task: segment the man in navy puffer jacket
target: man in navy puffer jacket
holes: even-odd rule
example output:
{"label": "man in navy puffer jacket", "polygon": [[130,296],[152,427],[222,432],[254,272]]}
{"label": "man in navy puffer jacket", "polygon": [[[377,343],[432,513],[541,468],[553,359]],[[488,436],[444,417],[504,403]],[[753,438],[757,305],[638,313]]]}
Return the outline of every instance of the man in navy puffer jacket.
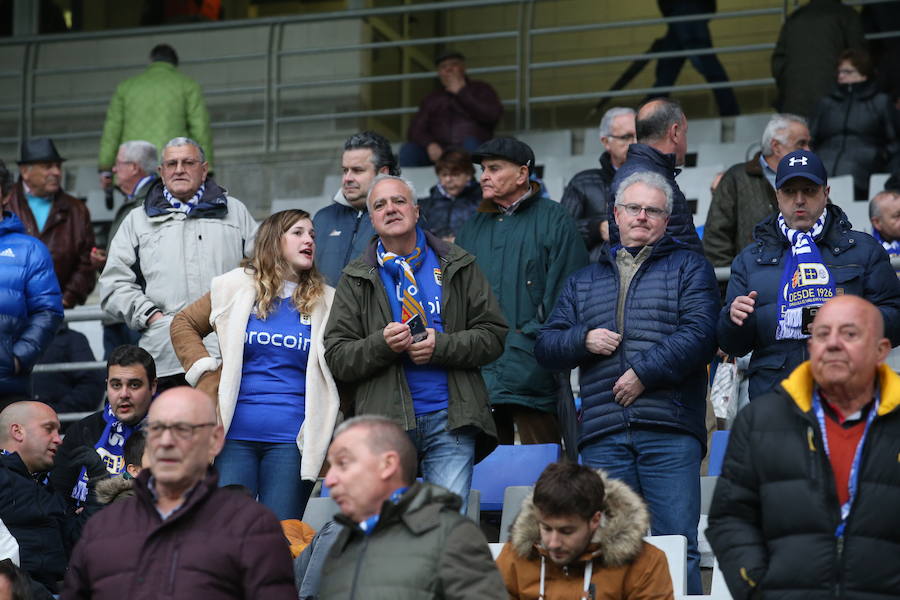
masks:
{"label": "man in navy puffer jacket", "polygon": [[[23,223],[11,212],[3,210],[0,214],[0,401],[4,404],[11,400],[28,399],[31,369],[50,343],[63,317],[61,294],[49,250],[40,240],[26,234]],[[4,163],[0,160],[0,199],[4,208],[12,190],[12,178]]]}
{"label": "man in navy puffer jacket", "polygon": [[688,594],[701,594],[697,529],[700,508],[699,475],[706,442],[705,418],[706,366],[716,351],[715,322],[719,307],[719,295],[713,269],[705,258],[665,233],[673,202],[673,190],[663,176],[650,172],[636,172],[622,181],[616,196],[614,216],[620,232],[621,245],[606,246],[598,262],[576,272],[568,279],[550,318],[538,335],[535,354],[542,367],[557,370],[581,367],[580,384],[584,410],[579,435],[579,447],[584,463],[594,468],[603,468],[612,478],[621,479],[644,497],[651,512],[651,528],[654,535],[679,534],[688,539]]}

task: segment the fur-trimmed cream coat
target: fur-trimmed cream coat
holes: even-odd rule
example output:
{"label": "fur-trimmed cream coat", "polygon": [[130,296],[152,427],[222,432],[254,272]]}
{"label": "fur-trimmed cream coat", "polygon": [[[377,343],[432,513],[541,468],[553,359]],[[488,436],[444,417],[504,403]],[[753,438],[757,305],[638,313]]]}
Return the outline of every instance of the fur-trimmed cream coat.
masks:
{"label": "fur-trimmed cream coat", "polygon": [[[177,314],[172,323],[171,332],[173,346],[185,370],[185,375],[189,384],[213,393],[218,401],[219,416],[227,434],[234,414],[241,380],[245,332],[249,318],[256,301],[256,291],[252,276],[241,267],[213,279],[210,292]],[[301,453],[301,479],[315,480],[321,469],[339,412],[339,401],[337,388],[324,358],[323,334],[334,295],[334,289],[325,285],[325,292],[311,314],[312,340],[306,371],[306,389],[305,418],[297,437],[297,443]],[[210,356],[202,343],[202,338],[213,331],[217,332],[222,361]]]}

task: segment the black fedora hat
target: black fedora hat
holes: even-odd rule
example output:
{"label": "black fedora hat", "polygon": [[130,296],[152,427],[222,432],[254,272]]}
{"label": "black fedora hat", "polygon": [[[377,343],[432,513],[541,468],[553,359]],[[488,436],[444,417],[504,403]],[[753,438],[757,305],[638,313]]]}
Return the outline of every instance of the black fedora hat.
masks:
{"label": "black fedora hat", "polygon": [[63,162],[67,160],[60,156],[53,142],[50,138],[45,137],[43,138],[35,138],[24,141],[21,147],[20,157],[18,164],[26,164],[40,162]]}

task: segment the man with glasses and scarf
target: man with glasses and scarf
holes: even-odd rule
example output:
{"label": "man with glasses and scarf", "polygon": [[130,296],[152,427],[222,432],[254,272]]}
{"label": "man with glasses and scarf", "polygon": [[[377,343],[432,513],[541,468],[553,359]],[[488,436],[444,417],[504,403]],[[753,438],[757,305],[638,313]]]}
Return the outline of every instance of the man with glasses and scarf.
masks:
{"label": "man with glasses and scarf", "polygon": [[844,212],[836,205],[827,203],[829,191],[826,170],[818,157],[808,150],[797,150],[784,156],[778,164],[776,179],[776,195],[779,211],[756,225],[753,242],[734,259],[724,307],[718,319],[718,344],[728,354],[738,356],[753,352],[749,365],[749,400],[769,392],[809,356],[806,342],[809,337],[808,327],[820,306],[836,295],[856,295],[867,299],[880,310],[884,321],[885,335],[893,346],[900,343],[900,285],[884,249],[868,234],[853,229]]}
{"label": "man with glasses and scarf", "polygon": [[700,512],[700,464],[707,440],[705,422],[707,378],[706,368],[716,349],[714,325],[719,306],[719,293],[711,264],[702,256],[672,238],[666,231],[675,191],[662,174],[640,170],[622,180],[616,193],[613,215],[619,230],[620,244],[605,245],[598,261],[574,273],[566,282],[550,318],[538,334],[534,353],[542,367],[553,370],[581,369],[582,420],[578,445],[584,464],[625,482],[643,497],[649,508],[653,535],[684,535],[688,541],[688,594],[702,594],[696,529]]}
{"label": "man with glasses and scarf", "polygon": [[[159,179],[152,182],[142,206],[136,208],[125,217],[110,244],[106,266],[100,278],[101,307],[114,317],[122,318],[131,329],[141,332],[140,346],[148,351],[156,362],[159,392],[178,385],[185,385],[184,372],[170,343],[169,328],[173,315],[210,290],[211,279],[237,267],[250,250],[257,225],[245,206],[211,178],[203,149],[190,138],[173,138],[164,148]],[[214,333],[205,339],[212,356],[218,356],[218,344]]]}

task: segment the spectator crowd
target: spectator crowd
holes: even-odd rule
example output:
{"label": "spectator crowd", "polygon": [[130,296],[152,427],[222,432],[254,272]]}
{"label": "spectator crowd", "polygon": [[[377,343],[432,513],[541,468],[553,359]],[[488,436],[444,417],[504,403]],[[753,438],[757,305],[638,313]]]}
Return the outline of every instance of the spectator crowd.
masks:
{"label": "spectator crowd", "polygon": [[[491,84],[468,78],[462,53],[444,52],[435,61],[439,86],[423,100],[398,155],[378,131],[355,132],[340,146],[341,187],[316,215],[297,208],[274,213],[261,222],[213,176],[210,121],[199,85],[178,70],[178,53],[165,43],[152,49],[148,69],[119,85],[109,105],[99,156],[99,181],[125,196],[99,248],[86,204],[63,190],[63,158],[50,137],[22,142],[17,177],[0,161],[0,597],[8,598],[674,598],[665,554],[644,539],[648,534],[685,536],[688,595],[703,594],[700,563],[701,466],[709,444],[710,381],[726,357],[742,357],[747,393],[741,399],[705,531],[733,597],[893,597],[900,585],[900,527],[892,507],[900,500],[897,449],[900,379],[884,362],[900,339],[900,280],[890,258],[900,255],[900,185],[896,176],[881,190],[868,190],[870,173],[900,169],[900,116],[857,37],[854,12],[830,0],[814,0],[788,18],[772,59],[783,107],[760,132],[760,152],[725,171],[715,187],[705,227],[699,233],[678,177],[687,155],[690,123],[679,102],[665,96],[606,111],[599,123],[600,164],[571,178],[561,199],[548,199],[538,177],[542,149],[495,133],[503,108]],[[549,464],[526,497],[495,562],[479,524],[468,518],[474,467],[500,444],[558,444],[581,461]],[[95,360],[83,335],[64,324],[64,311],[84,303],[97,285],[103,315],[105,373],[77,369],[31,377],[36,364]],[[292,546],[290,523],[302,519],[313,492],[332,497],[338,512],[323,527]],[[852,174],[856,199],[869,199],[870,236],[830,197],[829,178]],[[828,18],[841,26],[821,47],[794,48],[806,27],[821,27]],[[401,169],[433,164],[435,186],[418,192]],[[62,430],[59,413],[90,413]],[[726,289],[718,285],[713,267],[731,267]],[[567,395],[570,372],[577,370],[578,402]],[[739,110],[729,89],[727,114]]]}

